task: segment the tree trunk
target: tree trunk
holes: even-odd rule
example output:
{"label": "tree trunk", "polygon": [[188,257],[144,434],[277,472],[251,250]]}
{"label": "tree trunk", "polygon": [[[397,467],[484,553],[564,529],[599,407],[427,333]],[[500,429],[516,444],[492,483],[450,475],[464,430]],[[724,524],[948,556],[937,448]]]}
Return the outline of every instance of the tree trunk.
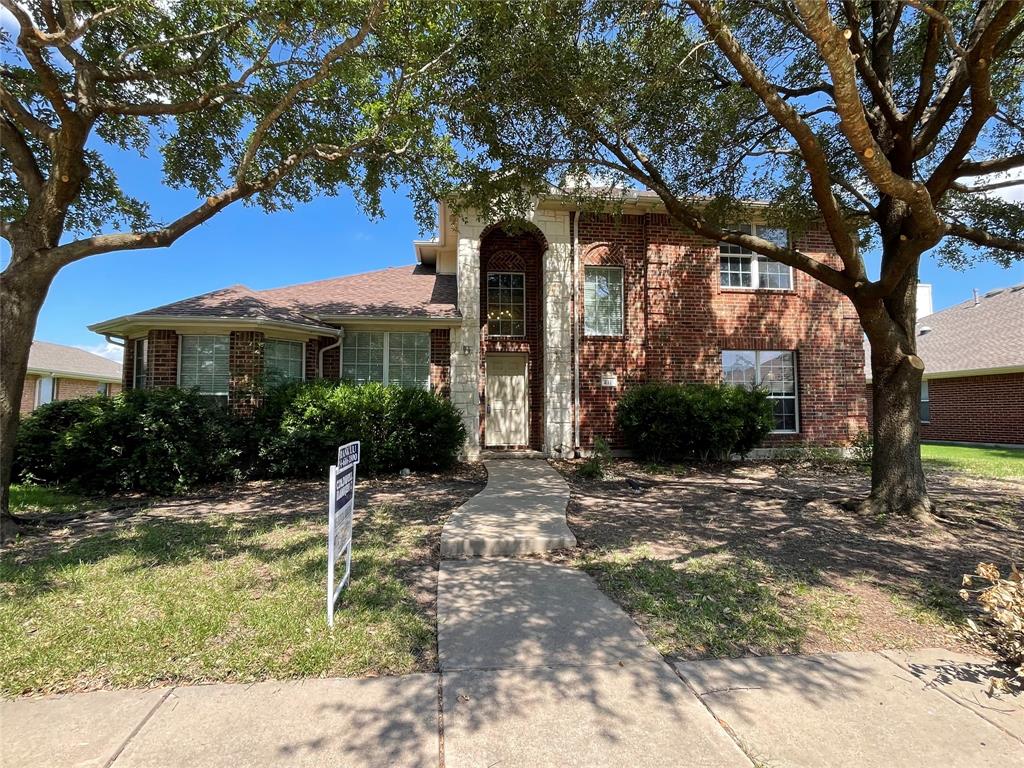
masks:
{"label": "tree trunk", "polygon": [[[872,491],[861,509],[872,517],[910,516],[932,523],[932,509],[920,456],[920,391],[924,364],[916,354],[916,320],[917,266],[916,260],[905,277],[884,301],[873,301],[857,307],[871,347],[873,423]],[[883,252],[883,261],[895,255]]]}
{"label": "tree trunk", "polygon": [[53,277],[52,271],[38,268],[38,257],[29,256],[37,249],[13,243],[11,263],[0,276],[0,336],[3,346],[0,362],[0,495],[0,543],[7,542],[17,532],[18,519],[10,513],[10,492],[16,435],[20,418],[20,407],[29,355],[38,316]]}
{"label": "tree trunk", "polygon": [[909,358],[896,348],[872,342],[873,384],[872,388],[873,422],[872,491],[863,509],[873,516],[907,515],[930,521],[932,505],[928,495],[920,454],[920,392],[923,369],[913,364],[914,358]]}

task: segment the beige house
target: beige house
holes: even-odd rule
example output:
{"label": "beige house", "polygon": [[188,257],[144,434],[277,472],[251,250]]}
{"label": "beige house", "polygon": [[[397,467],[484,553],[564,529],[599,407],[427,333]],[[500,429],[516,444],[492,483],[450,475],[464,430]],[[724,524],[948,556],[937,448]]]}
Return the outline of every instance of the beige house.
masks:
{"label": "beige house", "polygon": [[109,396],[121,392],[122,367],[119,363],[74,347],[39,341],[32,341],[26,377],[19,411],[24,415],[49,402],[67,400],[100,394]]}

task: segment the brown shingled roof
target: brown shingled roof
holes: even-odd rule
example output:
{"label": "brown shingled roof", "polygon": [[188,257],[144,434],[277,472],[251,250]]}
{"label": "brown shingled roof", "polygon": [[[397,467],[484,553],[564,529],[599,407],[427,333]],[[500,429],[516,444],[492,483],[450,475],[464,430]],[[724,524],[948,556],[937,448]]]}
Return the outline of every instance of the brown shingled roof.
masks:
{"label": "brown shingled roof", "polygon": [[311,319],[303,315],[297,308],[286,303],[263,298],[259,293],[241,285],[235,285],[137,313],[137,316],[165,316],[267,319],[281,322],[307,325],[311,323]]}
{"label": "brown shingled roof", "polygon": [[921,318],[917,322],[917,337],[918,353],[925,364],[925,375],[1005,368],[1024,367],[1024,283],[1013,287],[994,290],[982,295],[976,305],[973,299]]}
{"label": "brown shingled roof", "polygon": [[287,302],[301,308],[303,312],[323,317],[364,316],[396,318],[405,317],[458,317],[455,275],[437,275],[432,268],[420,265],[398,267],[267,290],[258,292],[264,299]]}

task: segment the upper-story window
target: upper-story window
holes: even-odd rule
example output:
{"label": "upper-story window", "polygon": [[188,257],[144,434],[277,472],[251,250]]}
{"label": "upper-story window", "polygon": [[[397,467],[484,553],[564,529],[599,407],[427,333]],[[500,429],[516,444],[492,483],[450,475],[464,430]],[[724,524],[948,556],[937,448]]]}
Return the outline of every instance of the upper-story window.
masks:
{"label": "upper-story window", "polygon": [[264,362],[265,376],[269,384],[277,384],[287,382],[304,380],[304,347],[303,342],[269,339],[264,342]]}
{"label": "upper-story window", "polygon": [[148,339],[141,338],[134,341],[133,364],[133,386],[136,390],[145,388],[147,384],[148,364]]}
{"label": "upper-story window", "polygon": [[[774,290],[791,290],[793,283],[792,268],[761,255],[756,254],[745,247],[724,242],[719,244],[720,264],[720,285],[724,288],[754,288]],[[789,240],[788,233],[785,229],[749,224],[740,224],[728,228],[756,235],[783,247],[788,247]]]}
{"label": "upper-story window", "polygon": [[525,274],[517,272],[490,272],[487,276],[487,335],[492,336],[525,336]]}
{"label": "upper-story window", "polygon": [[589,336],[619,336],[623,334],[623,269],[619,267],[607,267],[585,266],[584,271],[584,333]]}
{"label": "upper-story window", "polygon": [[226,400],[229,389],[229,337],[216,335],[180,336],[179,385],[184,388],[196,388],[202,394]]}
{"label": "upper-story window", "polygon": [[774,412],[774,432],[793,433],[798,432],[798,386],[795,353],[791,351],[722,351],[723,380],[728,383],[749,388],[762,387],[773,402]]}

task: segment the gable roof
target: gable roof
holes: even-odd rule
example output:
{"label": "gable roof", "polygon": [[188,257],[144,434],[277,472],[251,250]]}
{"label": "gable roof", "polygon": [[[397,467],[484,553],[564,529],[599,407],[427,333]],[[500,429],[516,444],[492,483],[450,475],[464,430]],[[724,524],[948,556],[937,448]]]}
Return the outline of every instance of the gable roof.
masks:
{"label": "gable roof", "polygon": [[366,318],[397,319],[407,318],[430,319],[446,319],[459,318],[455,275],[437,275],[433,267],[411,265],[265,290],[254,290],[242,285],[235,285],[92,325],[89,329],[104,333],[122,333],[133,327],[143,327],[158,320],[183,319],[211,322],[278,326],[336,332],[323,324],[323,319]]}
{"label": "gable roof", "polygon": [[977,304],[971,299],[917,320],[917,335],[918,353],[925,364],[925,376],[1010,368],[1024,368],[1024,283],[1012,287],[993,290],[979,297]]}
{"label": "gable roof", "polygon": [[286,302],[301,307],[303,312],[321,317],[435,317],[458,318],[456,280],[454,275],[438,275],[433,268],[422,265],[389,268],[370,272],[260,291],[259,295],[269,300]]}
{"label": "gable roof", "polygon": [[35,340],[31,344],[27,372],[47,375],[56,374],[87,379],[120,381],[122,372],[122,364],[75,347]]}

